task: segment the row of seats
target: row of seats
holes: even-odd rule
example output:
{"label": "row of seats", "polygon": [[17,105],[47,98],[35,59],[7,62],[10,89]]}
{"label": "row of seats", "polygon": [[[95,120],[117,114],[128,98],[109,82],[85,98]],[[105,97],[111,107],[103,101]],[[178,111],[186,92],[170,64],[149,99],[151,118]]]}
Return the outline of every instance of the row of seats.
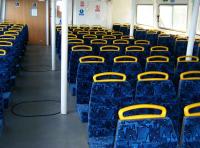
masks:
{"label": "row of seats", "polygon": [[3,114],[4,110],[9,107],[8,106],[10,101],[12,89],[14,87],[17,74],[17,73],[20,69],[21,66],[20,63],[25,52],[27,43],[28,41],[28,26],[26,25],[21,24],[1,23],[0,26],[0,77],[0,131],[4,130],[3,129]]}

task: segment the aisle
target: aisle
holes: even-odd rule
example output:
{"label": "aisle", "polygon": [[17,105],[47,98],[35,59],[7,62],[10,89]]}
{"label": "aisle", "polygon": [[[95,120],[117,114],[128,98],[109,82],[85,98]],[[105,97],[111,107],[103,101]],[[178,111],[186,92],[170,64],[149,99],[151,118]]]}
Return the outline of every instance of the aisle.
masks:
{"label": "aisle", "polygon": [[[5,129],[3,134],[0,138],[0,148],[87,148],[87,125],[81,123],[75,111],[75,97],[70,97],[69,105],[70,113],[67,117],[59,114],[54,116],[30,118],[18,117],[12,114],[10,110],[6,111],[5,116]],[[16,106],[15,111],[22,114],[27,113],[31,114],[50,113],[54,113],[60,111],[60,103],[59,105],[60,95],[60,71],[52,72],[51,71],[43,72],[42,71],[50,69],[50,49],[45,47],[35,46],[29,46],[27,50],[26,56],[23,62],[24,71],[20,72],[18,76],[15,89],[12,97],[13,101],[12,104],[18,103],[22,101],[43,100],[57,100],[58,102],[52,102],[30,103],[24,105]],[[29,72],[31,71],[38,71],[36,72]]]}

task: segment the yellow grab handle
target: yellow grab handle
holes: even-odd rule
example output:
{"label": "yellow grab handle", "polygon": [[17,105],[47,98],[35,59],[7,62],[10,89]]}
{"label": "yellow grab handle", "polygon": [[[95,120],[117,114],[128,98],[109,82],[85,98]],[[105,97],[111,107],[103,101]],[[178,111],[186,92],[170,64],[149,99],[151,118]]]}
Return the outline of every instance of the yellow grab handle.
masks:
{"label": "yellow grab handle", "polygon": [[[177,58],[177,62],[179,63],[180,62],[199,62],[199,57],[195,56],[181,56]],[[187,60],[187,59],[191,59],[192,60]]]}
{"label": "yellow grab handle", "polygon": [[72,34],[68,34],[68,38],[71,39],[76,39],[77,37],[77,35]]}
{"label": "yellow grab handle", "polygon": [[7,52],[6,50],[2,49],[0,49],[0,56],[5,56]]}
{"label": "yellow grab handle", "polygon": [[[85,57],[81,57],[79,60],[80,63],[104,63],[105,62],[105,58],[104,57],[96,56],[83,56]],[[96,60],[91,60],[91,59],[95,59]]]}
{"label": "yellow grab handle", "polygon": [[98,35],[107,35],[107,32],[103,31],[96,31],[95,34]]}
{"label": "yellow grab handle", "polygon": [[123,33],[121,32],[113,32],[110,34],[115,35],[123,35]]}
{"label": "yellow grab handle", "polygon": [[119,40],[115,40],[114,39],[113,44],[129,44],[129,41],[127,40],[121,39],[117,39]]}
{"label": "yellow grab handle", "polygon": [[121,36],[121,39],[134,39],[134,37],[132,36]]}
{"label": "yellow grab handle", "polygon": [[91,39],[91,44],[107,44],[107,40],[99,39],[93,39],[92,41]]}
{"label": "yellow grab handle", "polygon": [[11,31],[5,31],[4,34],[12,34],[19,35],[19,32],[17,31],[13,31],[9,30]]}
{"label": "yellow grab handle", "polygon": [[77,46],[73,46],[72,49],[73,52],[86,51],[92,51],[92,47],[91,46],[83,45],[75,45]]}
{"label": "yellow grab handle", "polygon": [[[200,80],[200,71],[187,71],[189,72],[185,72],[181,73],[180,78],[180,80]],[[191,75],[196,75],[194,74],[199,74],[199,77],[194,76],[196,77],[185,77]]]}
{"label": "yellow grab handle", "polygon": [[[167,73],[155,71],[148,71],[150,72],[145,72],[138,75],[138,81],[158,81],[169,80],[169,75]],[[156,78],[158,77],[148,78],[143,78],[144,76],[148,76],[149,75],[154,75],[163,76],[163,78],[158,78],[160,77]]]}
{"label": "yellow grab handle", "polygon": [[158,32],[156,31],[147,31],[147,34],[158,34]]}
{"label": "yellow grab handle", "polygon": [[10,47],[13,46],[13,43],[8,41],[1,41],[0,39],[0,47],[8,47],[6,46]]}
{"label": "yellow grab handle", "polygon": [[78,31],[77,34],[81,35],[90,34],[90,32],[86,31]]}
{"label": "yellow grab handle", "polygon": [[108,46],[102,46],[100,49],[100,51],[104,52],[111,51],[120,51],[120,47],[111,45],[106,45]]}
{"label": "yellow grab handle", "polygon": [[170,35],[163,33],[158,36],[160,38],[165,37],[163,38],[167,37],[170,37]]}
{"label": "yellow grab handle", "polygon": [[154,62],[154,63],[159,62],[157,63],[164,62],[169,62],[169,57],[163,56],[151,56],[146,59],[147,61],[147,63]]}
{"label": "yellow grab handle", "polygon": [[87,35],[89,34],[85,35],[84,34],[83,39],[97,39],[97,36],[95,35],[89,35],[91,34]]}
{"label": "yellow grab handle", "polygon": [[106,35],[101,37],[103,38],[101,39],[116,39],[116,36],[112,35]]}
{"label": "yellow grab handle", "polygon": [[200,103],[197,103],[189,105],[184,108],[184,113],[185,117],[195,117],[195,116],[199,117],[200,116],[200,112],[194,113],[190,113],[190,110],[196,108],[200,107]]}
{"label": "yellow grab handle", "polygon": [[141,46],[129,46],[127,47],[126,48],[126,52],[135,52],[139,51],[140,52],[144,52],[145,48]]}
{"label": "yellow grab handle", "polygon": [[121,26],[121,24],[119,23],[114,23],[113,26]]}
{"label": "yellow grab handle", "polygon": [[84,44],[84,40],[80,39],[69,39],[68,42],[70,44]]}
{"label": "yellow grab handle", "polygon": [[[95,82],[125,82],[126,80],[126,75],[121,73],[113,72],[106,72],[98,74],[97,74],[93,76],[94,83]],[[104,76],[114,76],[123,77],[121,79],[113,78],[106,78],[105,80],[105,78],[101,80],[99,80],[97,79]]]}
{"label": "yellow grab handle", "polygon": [[169,51],[169,48],[165,46],[153,46],[153,48],[152,46],[150,50],[153,51]]}
{"label": "yellow grab handle", "polygon": [[133,43],[138,44],[142,44],[140,45],[147,44],[148,44],[149,46],[150,42],[151,41],[145,40],[137,40]]}
{"label": "yellow grab handle", "polygon": [[134,63],[138,62],[138,58],[133,56],[119,56],[114,58],[114,63]]}
{"label": "yellow grab handle", "polygon": [[[150,119],[165,118],[167,113],[167,111],[165,107],[157,105],[149,104],[138,104],[140,105],[135,105],[127,107],[120,109],[118,113],[120,121],[121,120],[135,120]],[[124,116],[124,113],[129,111],[136,110],[138,109],[152,109],[161,110],[161,114],[155,115],[157,114],[148,114],[136,115],[128,116]]]}

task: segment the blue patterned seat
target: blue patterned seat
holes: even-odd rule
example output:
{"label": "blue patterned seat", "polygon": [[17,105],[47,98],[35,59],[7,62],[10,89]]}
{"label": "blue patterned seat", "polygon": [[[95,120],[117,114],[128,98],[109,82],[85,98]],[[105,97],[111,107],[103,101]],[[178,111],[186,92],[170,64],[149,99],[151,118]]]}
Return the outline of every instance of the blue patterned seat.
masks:
{"label": "blue patterned seat", "polygon": [[124,39],[118,39],[113,41],[113,45],[120,47],[120,51],[121,55],[124,55],[125,53],[126,47],[129,46],[129,41]]}
{"label": "blue patterned seat", "polygon": [[126,74],[127,77],[127,81],[131,84],[133,92],[133,97],[135,94],[135,90],[137,79],[137,75],[142,72],[142,70],[141,66],[138,62],[137,57],[131,56],[118,56],[120,57],[115,57],[114,60],[114,64],[112,70],[113,72],[117,72]]}
{"label": "blue patterned seat", "polygon": [[[184,112],[185,116],[183,120],[183,124],[181,140],[181,148],[199,148],[200,142],[200,110],[199,112],[200,107],[200,103],[199,102],[194,104],[189,105],[184,108]],[[196,111],[197,109],[199,111]],[[193,111],[194,109],[195,111]]]}
{"label": "blue patterned seat", "polygon": [[122,24],[115,23],[114,25],[113,23],[113,27],[112,30],[116,31],[120,31],[121,25]]}
{"label": "blue patterned seat", "polygon": [[141,46],[145,48],[145,53],[148,57],[150,54],[150,49],[151,45],[150,41],[144,40],[136,40],[134,43],[134,45],[139,46]]}
{"label": "blue patterned seat", "polygon": [[79,39],[83,39],[83,36],[86,35],[90,34],[90,32],[88,31],[79,31],[77,32],[77,36]]}
{"label": "blue patterned seat", "polygon": [[95,34],[96,35],[98,39],[102,39],[103,36],[107,35],[107,32],[105,31],[96,31]]}
{"label": "blue patterned seat", "polygon": [[[168,116],[172,121],[174,125],[177,134],[177,136],[180,131],[180,115],[181,113],[179,105],[179,101],[177,98],[177,96],[175,88],[173,83],[170,79],[169,81],[169,76],[167,73],[155,71],[150,71],[138,75],[138,80],[136,88],[136,93],[134,103],[139,104],[154,104],[161,105],[166,107],[168,111]],[[176,108],[176,114],[174,114],[174,108]]]}
{"label": "blue patterned seat", "polygon": [[94,78],[94,82],[92,86],[90,102],[89,113],[88,131],[89,133],[89,147],[92,148],[113,148],[117,123],[117,118],[118,120],[117,113],[120,108],[122,108],[131,105],[133,100],[132,91],[130,84],[126,81],[126,77],[124,74],[116,73],[100,73],[102,74],[95,75]]}
{"label": "blue patterned seat", "polygon": [[119,31],[122,32],[123,32],[124,35],[129,35],[130,33],[130,24],[125,24],[121,26]]}
{"label": "blue patterned seat", "polygon": [[[122,108],[119,112],[119,121],[118,121],[116,137],[115,142],[115,148],[177,148],[178,146],[178,139],[175,132],[172,122],[170,118],[166,117],[167,113],[166,108],[162,106],[146,104],[138,104],[140,105],[135,105],[124,108]],[[162,112],[160,113],[148,114],[141,113],[125,115],[127,112],[134,111],[140,111],[140,109],[155,110],[159,110]]]}
{"label": "blue patterned seat", "polygon": [[187,105],[194,103],[200,102],[200,94],[199,90],[200,82],[200,70],[198,71],[189,71],[181,73],[179,85],[178,96],[181,102],[181,106],[182,108]]}
{"label": "blue patterned seat", "polygon": [[74,94],[75,96],[76,88],[76,79],[78,66],[79,62],[79,58],[84,56],[91,55],[92,55],[92,48],[91,46],[81,45],[76,45],[78,46],[73,46],[72,48],[72,52],[70,57],[69,68],[69,76],[70,90],[73,96]]}
{"label": "blue patterned seat", "polygon": [[124,35],[126,36],[121,36],[121,40],[122,39],[128,40],[130,45],[134,45],[134,42],[135,40],[133,36],[126,35],[128,36]]}
{"label": "blue patterned seat", "polygon": [[[180,74],[184,72],[191,71],[200,70],[200,65],[199,58],[194,56],[180,56],[182,57],[178,57],[177,62],[177,66],[175,71],[174,80],[175,85],[178,90],[178,88],[180,78]],[[187,58],[191,59],[192,60],[187,60]]]}
{"label": "blue patterned seat", "polygon": [[116,39],[121,39],[121,36],[125,35],[122,33],[124,32],[112,32],[111,34],[114,36],[116,36]]}
{"label": "blue patterned seat", "polygon": [[101,37],[103,38],[101,39],[107,40],[107,44],[110,45],[112,45],[114,40],[116,40],[116,36],[112,35],[106,35]]}
{"label": "blue patterned seat", "polygon": [[89,44],[93,47],[93,51],[95,55],[99,55],[100,51],[100,48],[103,46],[107,45],[107,40],[101,39],[93,39],[92,41],[91,39],[91,44]]}
{"label": "blue patterned seat", "polygon": [[146,30],[142,29],[136,29],[135,32],[135,39],[138,40],[145,40],[146,38]]}
{"label": "blue patterned seat", "polygon": [[106,64],[110,66],[114,65],[113,64],[113,61],[114,57],[120,56],[120,47],[111,45],[106,45],[108,46],[102,46],[100,49],[99,57],[100,56],[101,56],[105,58],[106,60]]}
{"label": "blue patterned seat", "polygon": [[146,61],[147,53],[146,55],[145,48],[142,46],[137,46],[133,45],[135,46],[130,46],[126,47],[126,53],[125,54],[130,56],[134,56],[138,58],[138,62],[141,64],[143,71],[145,66]]}
{"label": "blue patterned seat", "polygon": [[90,96],[93,80],[94,79],[92,79],[95,74],[107,71],[106,66],[104,63],[105,59],[103,57],[95,56],[84,56],[79,59],[79,64],[77,72],[77,94],[76,92],[77,98],[77,111],[79,115],[82,122],[87,122],[88,120],[88,114],[89,106]]}
{"label": "blue patterned seat", "polygon": [[149,58],[148,56],[145,70],[146,72],[151,71],[158,71],[168,73],[170,77],[170,80],[173,80],[174,76],[174,63],[170,61],[169,57],[163,56],[152,56],[150,57]]}
{"label": "blue patterned seat", "polygon": [[158,37],[158,44],[156,45],[161,46],[165,46],[169,48],[170,53],[172,53],[173,55],[174,51],[173,43],[173,39],[170,35],[164,34],[160,34]]}
{"label": "blue patterned seat", "polygon": [[83,37],[85,45],[90,45],[91,40],[96,39],[97,39],[97,36],[96,35],[86,34],[87,35],[83,35]]}
{"label": "blue patterned seat", "polygon": [[174,51],[175,49],[174,54],[175,52],[175,57],[177,58],[181,56],[185,56],[186,54],[187,47],[188,43],[188,40],[185,38],[176,38],[175,46]]}
{"label": "blue patterned seat", "polygon": [[172,60],[172,56],[170,52],[169,53],[169,48],[165,46],[154,46],[150,48],[150,53],[151,51],[150,55],[153,56],[164,56],[171,57]]}
{"label": "blue patterned seat", "polygon": [[150,41],[150,42],[152,46],[156,46],[157,44],[158,36],[158,32],[156,31],[147,31],[146,38],[146,40]]}

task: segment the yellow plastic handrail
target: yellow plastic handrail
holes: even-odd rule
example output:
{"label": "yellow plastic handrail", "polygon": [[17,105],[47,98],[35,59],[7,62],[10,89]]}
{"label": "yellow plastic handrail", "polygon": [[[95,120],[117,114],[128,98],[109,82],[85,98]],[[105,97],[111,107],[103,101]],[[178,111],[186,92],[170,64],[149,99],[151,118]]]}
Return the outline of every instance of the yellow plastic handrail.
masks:
{"label": "yellow plastic handrail", "polygon": [[186,38],[182,37],[178,37],[177,39],[176,37],[176,43],[177,41],[180,42],[187,42],[189,40],[185,37]]}
{"label": "yellow plastic handrail", "polygon": [[169,57],[163,56],[150,56],[149,58],[148,56],[146,60],[148,64],[149,63],[151,62],[152,64],[152,62],[157,63],[157,62],[160,63],[161,62],[162,63],[166,62],[167,64],[169,61]]}
{"label": "yellow plastic handrail", "polygon": [[[113,72],[106,72],[98,74],[97,74],[93,76],[94,83],[95,82],[125,82],[126,80],[126,75],[121,73]],[[107,78],[100,80],[98,80],[99,77],[103,77],[104,76],[118,76],[123,78],[119,79],[116,78],[114,79],[112,78]]]}
{"label": "yellow plastic handrail", "polygon": [[12,34],[19,35],[19,32],[17,31],[5,31],[4,34]]}
{"label": "yellow plastic handrail", "polygon": [[7,53],[7,51],[3,49],[0,49],[0,56],[5,56]]}
{"label": "yellow plastic handrail", "polygon": [[[145,72],[138,75],[138,81],[160,81],[169,80],[169,75],[167,73],[155,71],[148,71],[150,72]],[[158,78],[160,77],[156,78],[157,77],[152,78],[143,78],[144,76],[148,76],[149,75],[156,75],[165,76],[162,78]]]}
{"label": "yellow plastic handrail", "polygon": [[120,51],[120,47],[111,45],[108,45],[100,47],[100,51],[102,52],[107,51],[105,52],[110,51]]}
{"label": "yellow plastic handrail", "polygon": [[[134,63],[138,62],[138,58],[133,56],[119,56],[114,58],[114,63]],[[125,58],[126,60],[124,60]],[[127,60],[127,59],[128,59],[129,60]]]}
{"label": "yellow plastic handrail", "polygon": [[4,29],[5,28],[0,28],[0,31],[3,31]]}
{"label": "yellow plastic handrail", "polygon": [[142,44],[140,45],[147,44],[148,44],[149,46],[150,42],[151,41],[145,40],[137,40],[133,43],[138,44]]}
{"label": "yellow plastic handrail", "polygon": [[91,46],[83,45],[75,45],[77,46],[73,46],[72,49],[73,52],[86,51],[92,51],[92,47]]}
{"label": "yellow plastic handrail", "polygon": [[123,32],[113,32],[110,34],[115,35],[123,35]]}
{"label": "yellow plastic handrail", "polygon": [[[138,104],[140,105],[135,105],[127,107],[120,109],[118,113],[119,117],[119,119],[123,121],[132,120],[137,120],[148,119],[152,119],[165,118],[167,113],[167,111],[165,107],[157,105],[149,104]],[[124,113],[129,111],[136,110],[138,109],[150,109],[161,110],[161,114],[148,114],[136,115],[128,116],[124,116]]]}
{"label": "yellow plastic handrail", "polygon": [[199,117],[200,116],[200,112],[192,113],[190,113],[190,110],[196,108],[200,107],[200,103],[196,103],[194,104],[193,104],[185,106],[184,111],[185,118],[186,117]]}
{"label": "yellow plastic handrail", "polygon": [[[137,51],[141,52],[144,52],[145,48],[141,46],[129,46],[127,47],[126,48],[126,52],[139,52]],[[137,49],[134,49],[135,48]]]}
{"label": "yellow plastic handrail", "polygon": [[[13,46],[13,43],[8,41],[1,41],[0,39],[0,47],[9,47]],[[4,43],[6,44],[3,44]]]}
{"label": "yellow plastic handrail", "polygon": [[191,77],[193,76],[189,77],[185,77],[188,76],[196,74],[199,74],[200,75],[200,72],[200,71],[189,71],[181,73],[180,78],[180,80],[200,80],[200,77],[199,75],[199,77]]}
{"label": "yellow plastic handrail", "polygon": [[103,31],[96,31],[95,34],[98,35],[107,35],[107,32]]}
{"label": "yellow plastic handrail", "polygon": [[121,24],[119,23],[114,23],[113,26],[115,25],[116,26],[121,26]]}
{"label": "yellow plastic handrail", "polygon": [[121,39],[134,39],[134,36],[121,36]]}
{"label": "yellow plastic handrail", "polygon": [[87,35],[83,35],[83,39],[87,39],[85,38],[90,39],[97,39],[97,36],[96,35],[86,34]]}
{"label": "yellow plastic handrail", "polygon": [[[181,56],[177,58],[177,62],[179,63],[182,62],[199,62],[199,57],[195,56]],[[187,60],[187,58],[191,59],[192,60]]]}
{"label": "yellow plastic handrail", "polygon": [[170,35],[168,34],[159,34],[158,38],[159,37],[160,38],[164,37],[162,38],[166,37],[170,37]]}
{"label": "yellow plastic handrail", "polygon": [[[79,62],[82,63],[104,63],[105,62],[105,58],[100,56],[86,56],[79,58]],[[97,59],[95,60],[90,60],[92,59]]]}
{"label": "yellow plastic handrail", "polygon": [[84,40],[80,39],[69,39],[68,42],[70,44],[84,44]]}
{"label": "yellow plastic handrail", "polygon": [[73,34],[68,34],[68,38],[71,39],[76,39],[77,37],[77,35]]}
{"label": "yellow plastic handrail", "polygon": [[103,38],[101,39],[116,39],[116,36],[112,35],[106,35],[101,37]]}
{"label": "yellow plastic handrail", "polygon": [[16,38],[16,36],[11,34],[8,34],[4,35],[0,35],[0,39],[10,39],[15,40]]}
{"label": "yellow plastic handrail", "polygon": [[91,44],[107,44],[107,40],[101,39],[93,39],[92,41],[91,39]]}
{"label": "yellow plastic handrail", "polygon": [[153,48],[152,46],[150,50],[153,51],[162,51],[160,52],[165,51],[169,51],[169,48],[165,46],[153,46]]}
{"label": "yellow plastic handrail", "polygon": [[150,30],[151,31],[147,31],[147,34],[158,34],[158,31],[154,31]]}
{"label": "yellow plastic handrail", "polygon": [[82,35],[90,34],[90,32],[88,31],[78,31],[77,34]]}
{"label": "yellow plastic handrail", "polygon": [[118,40],[114,40],[113,43],[114,44],[129,44],[129,41],[124,39],[116,39]]}

